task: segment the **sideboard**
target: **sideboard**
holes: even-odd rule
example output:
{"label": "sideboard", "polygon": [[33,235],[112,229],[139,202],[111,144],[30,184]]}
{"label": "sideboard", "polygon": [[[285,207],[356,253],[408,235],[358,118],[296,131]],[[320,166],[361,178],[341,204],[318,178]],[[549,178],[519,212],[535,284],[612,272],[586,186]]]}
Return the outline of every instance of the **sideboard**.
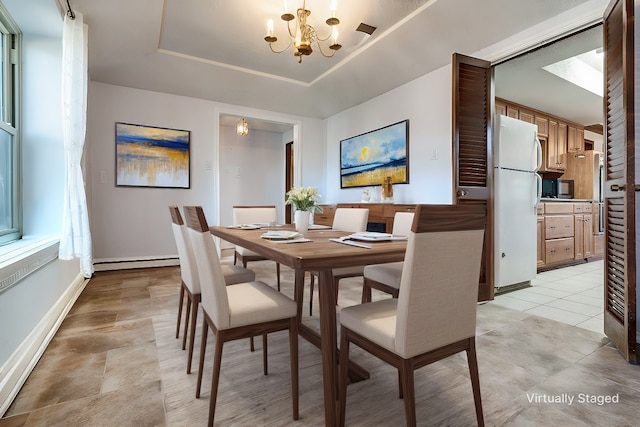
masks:
{"label": "sideboard", "polygon": [[369,216],[368,220],[371,231],[376,231],[391,232],[393,227],[393,221],[396,212],[411,212],[415,211],[416,204],[369,203],[340,203],[336,204],[325,204],[321,205],[323,212],[314,214],[314,223],[317,224],[332,226],[335,208],[369,208]]}

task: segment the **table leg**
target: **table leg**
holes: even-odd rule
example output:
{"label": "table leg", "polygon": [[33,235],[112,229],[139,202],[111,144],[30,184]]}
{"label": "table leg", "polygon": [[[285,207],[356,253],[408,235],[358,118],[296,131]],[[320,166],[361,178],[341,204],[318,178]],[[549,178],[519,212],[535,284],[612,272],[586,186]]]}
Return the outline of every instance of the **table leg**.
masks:
{"label": "table leg", "polygon": [[298,323],[301,324],[302,314],[303,298],[304,290],[305,270],[295,270],[294,277],[294,300],[297,304],[297,313]]}
{"label": "table leg", "polygon": [[319,286],[318,286],[320,301],[320,331],[322,359],[324,396],[325,416],[325,426],[335,426],[337,418],[337,398],[338,400],[337,387],[338,383],[337,378],[338,373],[336,356],[337,352],[337,342],[336,313],[333,278],[331,270],[323,270],[319,272]]}

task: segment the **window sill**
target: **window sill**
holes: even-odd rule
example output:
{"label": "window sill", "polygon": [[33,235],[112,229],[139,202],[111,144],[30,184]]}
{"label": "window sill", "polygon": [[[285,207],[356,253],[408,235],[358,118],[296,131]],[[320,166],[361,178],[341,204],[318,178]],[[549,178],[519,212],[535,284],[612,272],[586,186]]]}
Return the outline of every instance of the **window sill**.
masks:
{"label": "window sill", "polygon": [[41,267],[58,258],[59,236],[53,236],[43,237],[39,236],[27,237],[20,240],[0,247],[0,293],[4,291]]}

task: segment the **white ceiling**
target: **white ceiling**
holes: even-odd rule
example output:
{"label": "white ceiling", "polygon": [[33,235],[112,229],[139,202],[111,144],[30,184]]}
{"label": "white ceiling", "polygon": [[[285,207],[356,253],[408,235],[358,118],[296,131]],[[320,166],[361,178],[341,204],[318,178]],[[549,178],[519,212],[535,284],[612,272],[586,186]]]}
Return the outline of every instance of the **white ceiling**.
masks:
{"label": "white ceiling", "polygon": [[[316,50],[299,65],[291,50],[280,54],[273,54],[264,40],[267,20],[273,19],[279,43],[285,40],[285,24],[279,18],[283,11],[283,0],[70,0],[73,9],[83,14],[89,29],[89,71],[91,80],[112,84],[211,100],[282,113],[324,118],[354,106],[450,63],[452,52],[472,54],[589,0],[338,0],[336,16],[341,20],[339,41],[343,47],[333,58],[324,58]],[[52,3],[67,5],[65,0],[2,0],[12,13],[19,15],[16,19],[24,32],[44,32]],[[330,0],[307,0],[306,5],[312,12],[309,21],[322,34],[328,33],[324,20],[328,17]],[[378,28],[370,37],[354,30],[362,22]],[[501,89],[501,76],[495,94],[510,99],[512,89]],[[303,0],[287,0],[291,10],[299,7]],[[518,89],[536,85],[527,77]]]}

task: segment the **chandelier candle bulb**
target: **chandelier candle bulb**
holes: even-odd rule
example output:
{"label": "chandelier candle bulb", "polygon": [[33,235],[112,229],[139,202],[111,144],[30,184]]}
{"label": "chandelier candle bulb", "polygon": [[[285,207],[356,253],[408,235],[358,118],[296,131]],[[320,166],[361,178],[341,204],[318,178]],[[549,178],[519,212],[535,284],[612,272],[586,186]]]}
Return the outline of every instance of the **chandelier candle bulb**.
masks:
{"label": "chandelier candle bulb", "polygon": [[274,28],[273,21],[274,20],[270,19],[267,24],[268,30],[268,36],[271,37],[273,36],[273,32]]}

